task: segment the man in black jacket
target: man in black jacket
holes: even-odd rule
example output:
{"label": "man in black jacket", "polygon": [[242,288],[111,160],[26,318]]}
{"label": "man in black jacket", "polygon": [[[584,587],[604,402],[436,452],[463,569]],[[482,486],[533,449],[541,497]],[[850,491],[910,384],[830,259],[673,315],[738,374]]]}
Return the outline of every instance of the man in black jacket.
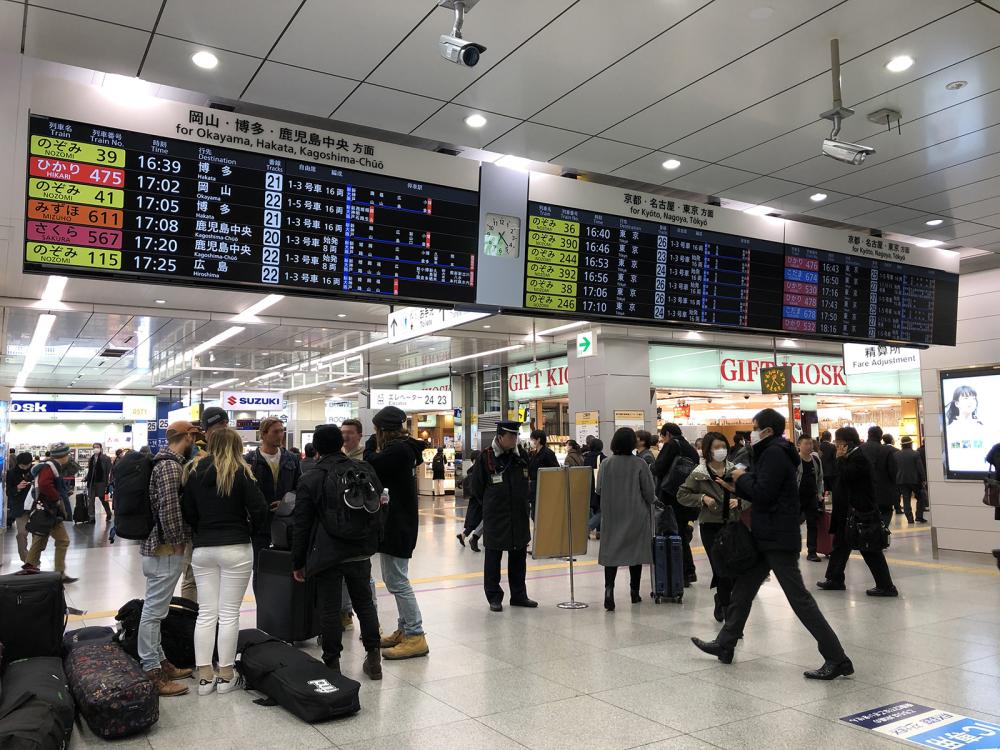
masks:
{"label": "man in black jacket", "polygon": [[828,492],[832,490],[835,485],[838,469],[836,460],[837,456],[836,448],[832,441],[832,436],[829,430],[822,431],[818,449],[823,469],[824,486]]}
{"label": "man in black jacket", "polygon": [[[316,427],[312,444],[319,456],[314,468],[303,476],[296,489],[295,528],[292,551],[295,581],[303,582],[307,577],[316,579],[320,603],[323,661],[339,673],[343,630],[341,611],[342,586],[346,586],[358,616],[366,655],[362,670],[373,680],[382,679],[379,620],[371,586],[371,557],[377,551],[381,532],[381,509],[374,512],[350,509],[344,504],[341,476],[350,471],[360,472],[371,484],[373,493],[381,493],[381,484],[369,464],[353,461],[342,453],[343,439],[339,427],[330,423]],[[349,538],[331,533],[326,529],[331,519],[355,513],[355,522],[369,531],[364,538]]]}
{"label": "man in black jacket", "polygon": [[891,521],[893,512],[899,501],[899,496],[896,485],[894,458],[894,449],[882,442],[883,432],[879,426],[873,426],[868,429],[868,440],[861,444],[861,451],[871,464],[876,503],[883,521],[887,526]]}
{"label": "man in black jacket", "polygon": [[88,497],[87,501],[88,523],[95,523],[95,499],[100,501],[106,514],[106,522],[111,523],[112,515],[110,506],[106,498],[112,467],[111,459],[104,453],[102,443],[93,443],[93,451],[88,462],[88,467],[85,479],[85,485]]}
{"label": "man in black jacket", "polygon": [[726,484],[721,478],[716,481],[750,502],[752,535],[759,554],[757,563],[737,577],[723,627],[714,641],[692,640],[699,649],[715,656],[725,664],[731,663],[736,645],[742,635],[753,601],[769,572],[773,572],[795,614],[816,640],[825,661],[821,668],[803,673],[806,678],[828,680],[853,674],[854,669],[839,640],[805,586],[798,565],[801,543],[799,524],[800,506],[796,478],[799,459],[796,448],[783,437],[786,418],[773,409],[764,409],[754,416],[751,438],[754,456],[753,471],[734,470],[732,475],[735,486]]}
{"label": "man in black jacket", "polygon": [[19,557],[22,563],[26,562],[28,554],[27,533],[26,527],[28,519],[28,512],[23,509],[32,483],[31,469],[32,461],[31,453],[23,452],[11,460],[11,464],[7,469],[5,477],[5,485],[8,510],[8,523],[13,523],[16,528],[16,539]]}
{"label": "man in black jacket", "polygon": [[[911,436],[904,436],[901,441],[901,450],[894,455],[896,474],[896,484],[902,496],[903,511],[909,524],[925,522],[923,501],[923,489],[926,483],[926,475],[920,455],[913,449]],[[917,502],[916,519],[914,519],[912,499],[915,495]]]}
{"label": "man in black jacket", "polygon": [[699,512],[677,503],[676,495],[666,489],[665,482],[677,458],[682,457],[689,458],[695,466],[701,461],[697,452],[684,437],[679,425],[672,423],[665,423],[661,429],[661,448],[653,467],[653,471],[659,498],[664,504],[673,509],[678,525],[682,542],[684,562],[685,585],[689,585],[697,581],[696,569],[691,548],[693,533],[692,522],[697,519]]}
{"label": "man in black jacket", "polygon": [[485,543],[484,576],[484,591],[492,612],[502,612],[503,590],[500,585],[502,556],[505,550],[508,555],[508,579],[511,592],[511,606],[534,608],[538,604],[528,597],[525,583],[527,547],[531,539],[528,507],[528,455],[518,444],[519,423],[510,421],[497,423],[496,438],[490,447],[483,451],[471,474],[471,493],[482,499]]}

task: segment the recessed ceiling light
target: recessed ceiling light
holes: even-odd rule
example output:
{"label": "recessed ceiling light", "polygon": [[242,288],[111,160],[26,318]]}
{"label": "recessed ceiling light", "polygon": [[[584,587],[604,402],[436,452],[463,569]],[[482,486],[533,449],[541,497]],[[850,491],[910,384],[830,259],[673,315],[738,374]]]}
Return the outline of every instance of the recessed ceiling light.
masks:
{"label": "recessed ceiling light", "polygon": [[680,166],[681,162],[676,159],[668,159],[662,163],[662,167],[668,170],[672,170],[676,169]]}
{"label": "recessed ceiling light", "polygon": [[344,318],[348,316],[344,313],[341,313],[336,316],[339,318]]}
{"label": "recessed ceiling light", "polygon": [[269,352],[261,352],[261,355],[264,356],[268,356],[269,354]]}
{"label": "recessed ceiling light", "polygon": [[968,85],[968,82],[964,80],[958,80],[947,83],[945,86],[946,90],[953,91],[961,89]]}
{"label": "recessed ceiling light", "polygon": [[153,301],[157,304],[166,304],[166,300],[162,299],[157,299]]}
{"label": "recessed ceiling light", "polygon": [[901,55],[891,59],[885,66],[888,71],[897,73],[905,71],[911,67],[914,63],[913,58],[907,55]]}
{"label": "recessed ceiling light", "polygon": [[298,344],[302,344],[304,342],[300,339],[296,339],[295,341],[294,339],[294,343]]}
{"label": "recessed ceiling light", "polygon": [[928,226],[937,226],[942,224],[943,223],[943,219],[934,219],[924,222]]}
{"label": "recessed ceiling light", "polygon": [[743,210],[743,212],[752,215],[765,216],[775,211],[774,208],[763,205],[757,205]]}
{"label": "recessed ceiling light", "polygon": [[487,119],[482,115],[478,113],[475,113],[468,116],[463,120],[468,127],[477,129],[481,128],[487,124]]}
{"label": "recessed ceiling light", "polygon": [[828,195],[822,192],[818,192],[810,196],[810,200],[814,202],[820,202],[827,199]]}
{"label": "recessed ceiling light", "polygon": [[482,328],[486,329],[490,329],[492,325],[486,324],[482,326],[484,327]]}
{"label": "recessed ceiling light", "polygon": [[215,54],[205,50],[201,50],[192,55],[191,60],[197,66],[203,69],[214,69],[218,64],[218,59]]}
{"label": "recessed ceiling light", "polygon": [[385,359],[386,362],[390,362],[391,360],[391,358],[387,357]]}

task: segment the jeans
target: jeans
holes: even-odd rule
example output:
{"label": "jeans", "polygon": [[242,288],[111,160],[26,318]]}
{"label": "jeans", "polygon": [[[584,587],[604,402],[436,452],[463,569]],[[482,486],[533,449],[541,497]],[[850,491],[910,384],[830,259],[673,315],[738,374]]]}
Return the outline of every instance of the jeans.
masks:
{"label": "jeans", "polygon": [[211,666],[216,638],[216,626],[218,626],[218,667],[229,667],[234,664],[240,623],[240,609],[253,569],[253,549],[250,543],[242,544],[194,548],[192,555],[192,566],[199,596],[199,609],[194,639],[196,665],[202,667]]}
{"label": "jeans", "polygon": [[745,573],[736,578],[732,595],[732,600],[725,613],[725,623],[717,637],[719,643],[727,647],[735,647],[743,632],[753,601],[769,573],[773,572],[795,614],[817,642],[819,650],[825,660],[839,661],[845,658],[843,647],[813,598],[806,588],[798,566],[799,552],[762,550],[758,562]]}
{"label": "jeans", "polygon": [[[342,587],[340,611],[345,614],[353,614],[354,610],[352,604],[352,599],[349,592],[349,588],[347,584],[347,578],[345,574]],[[369,585],[373,602],[377,611],[377,600],[376,585],[373,577],[369,574]],[[370,568],[370,559],[369,561],[369,570]]]}
{"label": "jeans", "polygon": [[181,597],[185,598],[193,602],[197,603],[198,599],[197,590],[191,565],[191,561],[193,550],[193,545],[189,542],[186,546],[184,556],[184,567],[182,576],[181,591]]}
{"label": "jeans", "polygon": [[387,589],[394,597],[399,615],[398,620],[398,629],[408,636],[423,635],[422,616],[411,584],[408,577],[408,571],[409,559],[380,553],[380,564],[382,577]]}
{"label": "jeans", "polygon": [[[834,535],[834,540],[825,579],[842,585],[845,581],[846,566],[852,550],[843,540],[843,535]],[[883,551],[880,549],[871,551],[864,551],[860,553],[868,566],[873,576],[877,588],[891,589],[893,584],[890,572]]]}
{"label": "jeans", "polygon": [[[504,592],[500,585],[501,579],[501,567],[503,551],[486,548],[484,562],[484,590],[487,600],[491,603],[502,603],[504,596]],[[527,552],[526,548],[522,548],[508,551],[508,578],[511,601],[522,601],[528,598],[526,588],[526,562]]]}
{"label": "jeans", "polygon": [[64,522],[60,520],[54,524],[49,534],[32,534],[32,540],[28,554],[27,562],[34,566],[39,567],[41,554],[45,549],[50,537],[55,541],[55,549],[54,570],[61,573],[65,573],[65,562],[66,554],[70,541]]}
{"label": "jeans", "polygon": [[380,633],[374,588],[371,584],[371,560],[340,563],[317,576],[317,586],[322,635],[323,659],[327,661],[339,658],[342,648],[341,594],[343,586],[350,592],[360,623],[362,641],[366,650],[378,649],[380,644]]}
{"label": "jeans", "polygon": [[159,668],[162,661],[166,660],[161,643],[161,623],[168,613],[171,599],[184,567],[184,554],[179,555],[142,556],[142,570],[146,580],[145,596],[138,633],[138,653],[142,669],[146,672]]}
{"label": "jeans", "polygon": [[600,511],[596,511],[590,518],[588,522],[588,531],[600,531],[601,525],[602,515]]}

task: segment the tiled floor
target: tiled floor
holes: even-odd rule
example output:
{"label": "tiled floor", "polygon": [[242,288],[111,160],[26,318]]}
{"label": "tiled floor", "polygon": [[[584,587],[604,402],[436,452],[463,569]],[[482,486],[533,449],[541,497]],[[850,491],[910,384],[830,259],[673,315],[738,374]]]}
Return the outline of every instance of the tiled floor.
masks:
{"label": "tiled floor", "polygon": [[[160,721],[147,736],[115,744],[115,748],[177,748],[194,742],[202,750],[261,748],[463,748],[647,748],[651,750],[703,750],[711,748],[889,748],[897,743],[838,722],[841,716],[904,699],[1000,722],[1000,579],[991,557],[947,553],[933,561],[928,530],[897,523],[889,562],[902,596],[896,600],[871,600],[863,594],[871,580],[862,560],[850,562],[847,592],[815,592],[818,602],[853,657],[857,672],[853,679],[820,684],[804,680],[800,672],[821,662],[813,641],[793,616],[775,582],[763,588],[733,665],[727,667],[695,650],[688,637],[715,634],[707,561],[699,555],[700,582],[687,591],[683,605],[627,602],[627,576],[620,576],[617,612],[602,610],[603,577],[596,563],[596,543],[577,568],[576,596],[592,606],[574,612],[554,607],[570,596],[566,564],[552,560],[531,562],[529,593],[541,603],[539,610],[507,609],[501,615],[488,612],[481,590],[481,555],[459,548],[453,536],[460,524],[451,502],[426,503],[412,572],[432,653],[425,659],[384,663],[385,679],[379,684],[362,679],[362,712],[346,720],[308,726],[279,708],[254,706],[252,693],[162,700]],[[75,528],[69,566],[82,580],[69,588],[71,603],[89,613],[70,624],[106,624],[119,605],[143,592],[136,547],[99,541],[100,526]],[[359,677],[363,653],[355,631],[345,639],[344,672]],[[380,590],[379,605],[383,626],[390,630],[395,618],[393,600]],[[71,749],[105,745],[84,727],[75,731]],[[822,577],[823,564],[801,563],[809,584]],[[242,615],[246,627],[255,623],[254,603],[249,599]],[[10,570],[13,540],[7,536],[5,570]]]}

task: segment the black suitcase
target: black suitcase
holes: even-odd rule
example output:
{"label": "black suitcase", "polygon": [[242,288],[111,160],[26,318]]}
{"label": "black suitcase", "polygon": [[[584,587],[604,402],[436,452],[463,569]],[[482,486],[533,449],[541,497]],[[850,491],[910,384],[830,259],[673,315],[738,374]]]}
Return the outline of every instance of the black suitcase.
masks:
{"label": "black suitcase", "polygon": [[158,694],[154,684],[146,678],[138,664],[124,652],[118,644],[105,644],[94,643],[77,645],[65,658],[66,675],[81,715],[95,734],[105,739],[115,739],[144,732],[159,719]]}
{"label": "black suitcase", "polygon": [[304,583],[297,583],[292,577],[292,552],[268,548],[260,550],[258,557],[258,565],[255,591],[257,627],[277,639],[289,642],[304,641],[320,635],[315,582],[308,580]]}
{"label": "black suitcase", "polygon": [[271,523],[271,540],[272,548],[280,550],[291,550],[294,532],[294,517],[292,514],[294,505],[290,509],[288,503],[282,503],[276,511]]}
{"label": "black suitcase", "polygon": [[680,536],[673,535],[669,536],[655,536],[652,542],[653,561],[651,565],[651,575],[653,586],[651,597],[657,603],[663,600],[681,603],[683,598],[684,590],[683,561],[683,549]]}
{"label": "black suitcase", "polygon": [[[195,667],[194,646],[194,632],[199,608],[197,603],[182,597],[172,597],[166,617],[161,622],[161,644],[166,657],[174,666],[182,668],[191,668]],[[121,607],[115,618],[122,626],[117,640],[128,655],[138,661],[138,631],[144,602],[141,598],[130,601]]]}
{"label": "black suitcase", "polygon": [[76,494],[73,512],[73,520],[74,524],[79,523],[85,523],[90,520],[88,504],[88,492],[81,492]]}
{"label": "black suitcase", "polygon": [[93,643],[112,643],[115,639],[115,632],[113,628],[105,626],[93,626],[91,627],[84,627],[66,632],[63,638],[63,648],[62,652],[64,657],[74,648],[82,644]]}
{"label": "black suitcase", "polygon": [[246,629],[239,632],[236,667],[244,678],[248,689],[259,691],[269,698],[306,722],[313,723],[352,715],[360,710],[359,694],[360,684],[334,671],[312,656],[257,629]]}
{"label": "black suitcase", "polygon": [[35,657],[14,662],[8,665],[3,677],[4,697],[0,704],[0,714],[7,713],[25,695],[31,695],[40,699],[50,706],[62,726],[67,738],[71,734],[76,711],[74,701],[69,689],[61,658],[57,657]]}
{"label": "black suitcase", "polygon": [[64,727],[55,709],[47,702],[30,694],[23,694],[0,711],[0,747],[4,750],[64,750],[68,745],[70,734]]}
{"label": "black suitcase", "polygon": [[39,573],[30,575],[14,574],[0,576],[0,643],[4,644],[3,665],[21,659],[40,656],[60,656],[67,612],[62,581],[60,573]]}

